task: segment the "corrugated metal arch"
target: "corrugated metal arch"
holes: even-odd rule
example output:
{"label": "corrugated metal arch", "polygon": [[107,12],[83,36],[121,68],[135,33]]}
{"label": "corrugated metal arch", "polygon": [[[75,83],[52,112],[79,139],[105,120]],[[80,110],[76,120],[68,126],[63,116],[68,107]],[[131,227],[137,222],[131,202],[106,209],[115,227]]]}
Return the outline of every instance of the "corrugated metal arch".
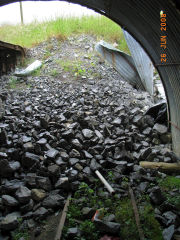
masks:
{"label": "corrugated metal arch", "polygon": [[[67,2],[77,3],[83,6],[86,6],[108,17],[117,23],[131,34],[142,46],[146,51],[157,68],[162,80],[165,90],[169,106],[171,125],[172,137],[174,150],[180,157],[180,84],[180,11],[179,7],[180,5],[179,0],[125,0],[72,0]],[[167,50],[166,48],[167,59],[167,63],[161,63],[161,59],[160,54],[162,53],[162,49],[160,46],[160,35],[167,35]],[[162,33],[160,29],[160,12],[162,9],[167,16],[167,32]],[[0,6],[17,1],[9,0],[0,0]]]}

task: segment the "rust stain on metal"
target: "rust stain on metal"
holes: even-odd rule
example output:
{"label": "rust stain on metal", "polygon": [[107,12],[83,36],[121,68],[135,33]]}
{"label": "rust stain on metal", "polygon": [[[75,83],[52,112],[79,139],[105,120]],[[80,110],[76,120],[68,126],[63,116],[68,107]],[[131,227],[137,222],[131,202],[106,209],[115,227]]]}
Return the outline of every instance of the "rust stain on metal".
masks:
{"label": "rust stain on metal", "polygon": [[11,71],[15,69],[15,67],[19,61],[23,62],[24,60],[25,54],[25,50],[21,46],[1,41],[0,42],[0,76],[4,74],[6,74]]}

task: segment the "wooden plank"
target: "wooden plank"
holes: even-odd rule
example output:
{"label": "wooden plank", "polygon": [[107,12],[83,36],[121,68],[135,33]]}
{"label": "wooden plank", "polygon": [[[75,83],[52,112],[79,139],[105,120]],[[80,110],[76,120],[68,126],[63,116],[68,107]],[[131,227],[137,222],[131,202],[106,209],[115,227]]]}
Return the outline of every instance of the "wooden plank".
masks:
{"label": "wooden plank", "polygon": [[138,229],[140,240],[144,240],[145,239],[143,231],[140,224],[140,219],[137,206],[136,203],[133,191],[130,186],[129,188],[129,192],[131,199],[132,204],[134,212],[136,223]]}
{"label": "wooden plank", "polygon": [[71,193],[68,195],[68,197],[64,207],[62,214],[57,230],[56,235],[54,239],[55,240],[60,240],[62,235],[62,232],[66,218],[67,213],[69,204],[70,203]]}
{"label": "wooden plank", "polygon": [[141,161],[140,164],[141,167],[146,168],[153,169],[157,169],[159,171],[176,172],[180,172],[180,163],[169,163],[159,162],[155,162]]}

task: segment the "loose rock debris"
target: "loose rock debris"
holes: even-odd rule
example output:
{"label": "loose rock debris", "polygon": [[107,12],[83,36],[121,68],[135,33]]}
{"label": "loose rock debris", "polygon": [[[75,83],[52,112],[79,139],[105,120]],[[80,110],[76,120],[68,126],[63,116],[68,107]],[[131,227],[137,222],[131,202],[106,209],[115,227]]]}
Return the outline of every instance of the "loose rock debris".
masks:
{"label": "loose rock debris", "polygon": [[[19,231],[29,230],[39,234],[43,231],[39,224],[48,216],[63,208],[69,191],[74,194],[78,189],[81,183],[85,182],[88,186],[94,185],[98,177],[93,173],[98,169],[106,178],[111,170],[113,175],[112,187],[117,193],[120,200],[128,196],[128,191],[125,186],[126,181],[130,183],[136,198],[144,194],[148,196],[154,208],[156,218],[161,225],[164,239],[173,239],[173,234],[178,235],[180,231],[179,226],[179,213],[178,204],[167,199],[167,193],[175,199],[179,197],[179,188],[174,188],[166,192],[166,188],[158,186],[157,178],[162,180],[168,176],[157,171],[142,168],[138,163],[143,160],[154,162],[176,163],[177,159],[171,151],[171,135],[165,125],[156,123],[154,118],[149,115],[145,115],[146,110],[153,105],[152,99],[146,92],[138,91],[120,78],[118,74],[108,64],[104,63],[95,55],[93,49],[96,40],[90,36],[75,36],[61,43],[54,38],[51,42],[51,56],[47,57],[46,49],[50,45],[46,41],[28,52],[29,56],[39,60],[45,58],[45,63],[39,75],[18,79],[17,88],[9,89],[10,74],[0,78],[1,90],[0,97],[3,109],[0,119],[0,167],[1,186],[0,191],[1,195],[0,202],[0,227],[2,234],[1,238],[8,239]],[[118,227],[112,224],[120,224],[119,238],[122,232],[121,224],[114,217],[101,223],[108,223],[112,231]],[[81,235],[81,231],[77,227],[68,229],[70,239]],[[101,184],[99,195],[105,194],[106,198],[111,197]],[[92,210],[90,215],[84,213],[84,219],[92,219]],[[77,62],[82,63],[80,70]],[[82,74],[81,69],[86,69]],[[22,84],[23,88],[18,88]]]}

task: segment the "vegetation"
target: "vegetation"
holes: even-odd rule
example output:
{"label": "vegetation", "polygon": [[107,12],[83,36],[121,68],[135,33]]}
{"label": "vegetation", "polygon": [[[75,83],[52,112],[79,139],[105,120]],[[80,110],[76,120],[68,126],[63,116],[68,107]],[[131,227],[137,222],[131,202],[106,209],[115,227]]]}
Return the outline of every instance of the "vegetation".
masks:
{"label": "vegetation", "polygon": [[18,228],[12,233],[12,240],[20,240],[18,239],[23,238],[25,240],[30,240],[29,231],[28,233],[28,228],[26,227],[22,228],[21,225],[23,220],[21,219],[23,218],[19,218],[18,220],[19,224]]}
{"label": "vegetation", "polygon": [[[84,16],[80,18],[76,17],[64,18],[59,18],[41,23],[34,21],[33,23],[21,26],[21,25],[12,26],[10,25],[5,25],[0,27],[0,38],[2,41],[6,41],[11,43],[20,45],[24,47],[31,47],[40,43],[41,42],[45,41],[54,36],[59,40],[62,41],[68,37],[74,34],[90,34],[96,36],[98,40],[103,39],[109,42],[118,44],[118,47],[123,51],[128,52],[128,48],[121,29],[118,25],[109,19],[103,16]],[[48,56],[50,53],[50,48],[47,52]]]}
{"label": "vegetation", "polygon": [[180,195],[176,194],[176,196],[172,196],[170,192],[171,191],[178,189],[180,189],[180,178],[179,178],[172,176],[167,176],[166,178],[162,179],[158,179],[159,186],[160,186],[166,197],[168,202],[174,205],[175,205],[176,208],[180,210]]}
{"label": "vegetation", "polygon": [[[82,219],[82,207],[89,207],[95,210],[101,209],[101,214],[105,217],[111,214],[115,214],[115,221],[121,224],[121,230],[119,234],[119,237],[125,240],[133,239],[138,240],[139,236],[133,210],[131,201],[129,197],[125,197],[121,198],[117,195],[108,197],[108,199],[106,195],[103,195],[103,190],[99,190],[100,186],[102,186],[99,180],[97,180],[93,189],[85,183],[81,183],[78,190],[75,192],[74,196],[71,201],[68,211],[66,224],[63,231],[63,239],[66,239],[67,233],[68,228],[73,227],[78,227],[82,232],[81,236],[77,236],[76,239],[79,240],[89,239],[94,240],[100,239],[100,234],[97,229],[95,224],[89,219]],[[137,204],[138,204],[141,223],[142,228],[146,239],[162,240],[162,231],[160,225],[155,218],[153,208],[150,203],[148,195],[143,195],[137,200]],[[113,173],[109,171],[107,178],[113,181]],[[128,182],[125,179],[124,182]]]}

